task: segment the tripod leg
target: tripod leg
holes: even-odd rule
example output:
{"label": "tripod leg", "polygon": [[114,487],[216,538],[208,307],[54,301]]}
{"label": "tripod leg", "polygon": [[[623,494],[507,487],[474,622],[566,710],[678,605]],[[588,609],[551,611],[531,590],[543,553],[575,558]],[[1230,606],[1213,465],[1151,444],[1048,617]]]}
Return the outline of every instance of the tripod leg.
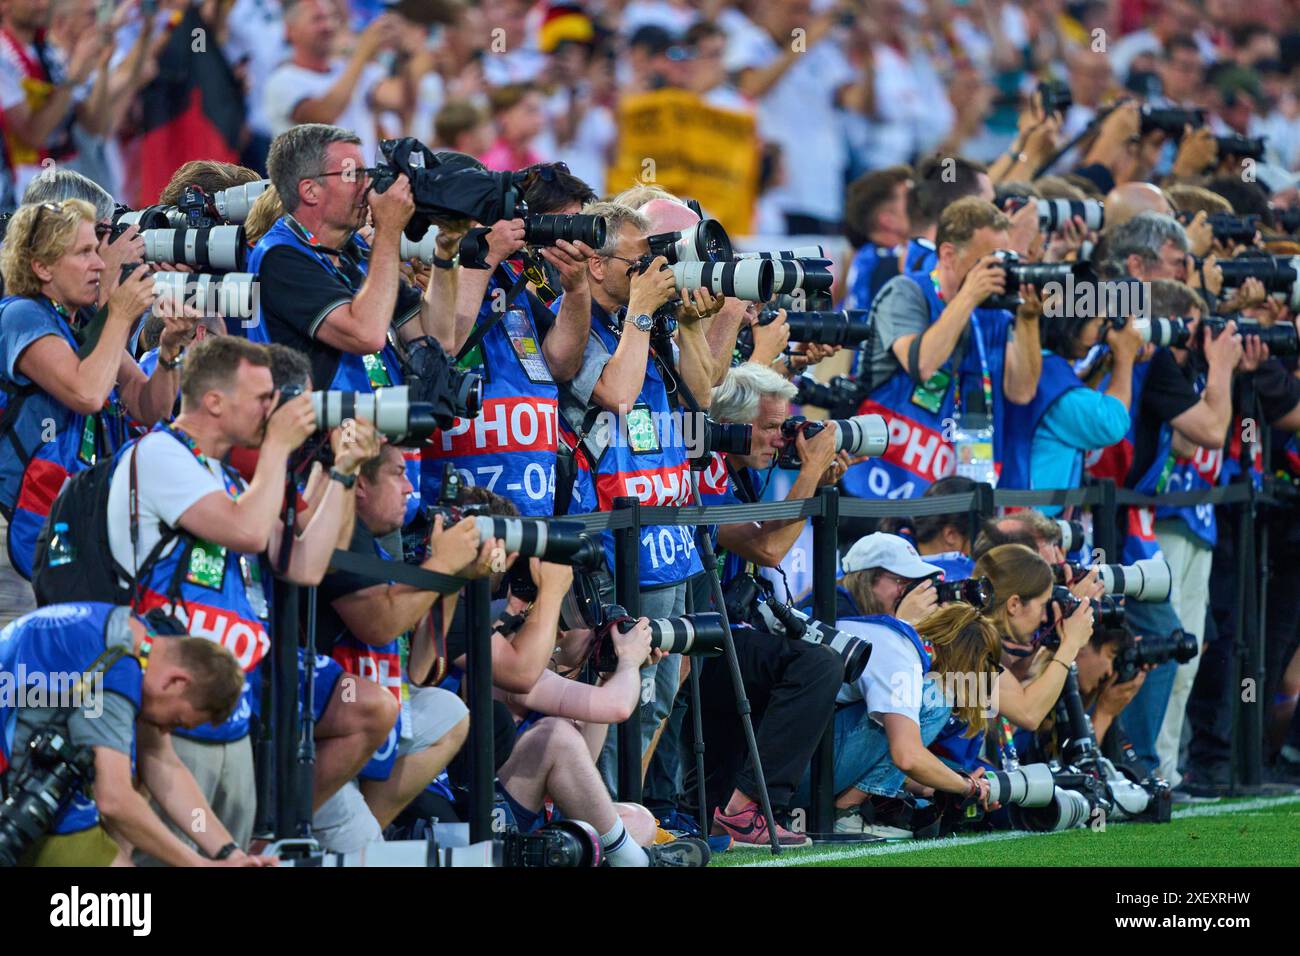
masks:
{"label": "tripod leg", "polygon": [[[705,746],[702,729],[702,707],[699,680],[699,663],[692,660],[688,676],[690,687],[690,701],[696,771],[697,792],[699,820],[703,835],[707,837],[706,827],[711,826],[707,817],[707,805],[704,760]],[[687,613],[695,613],[693,591],[688,582],[687,597]]]}

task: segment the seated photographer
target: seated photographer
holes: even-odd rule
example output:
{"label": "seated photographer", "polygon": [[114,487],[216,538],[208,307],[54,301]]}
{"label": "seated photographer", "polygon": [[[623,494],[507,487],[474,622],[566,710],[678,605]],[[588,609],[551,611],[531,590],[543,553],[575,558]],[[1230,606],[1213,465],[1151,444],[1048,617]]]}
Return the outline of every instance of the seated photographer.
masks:
{"label": "seated photographer", "polygon": [[884,456],[851,466],[841,485],[848,494],[863,498],[914,497],[939,478],[951,474],[960,458],[965,474],[990,473],[1001,463],[1005,426],[1005,402],[1030,402],[1036,390],[1041,366],[1038,325],[1041,308],[1036,291],[1023,285],[1017,315],[983,305],[990,296],[1016,292],[1005,288],[1008,270],[992,252],[1010,247],[1012,221],[984,199],[969,197],[954,202],[941,213],[937,233],[938,263],[930,273],[903,274],[888,281],[874,300],[870,316],[874,334],[859,365],[859,379],[872,389],[857,412],[885,415],[894,439]]}
{"label": "seated photographer", "polygon": [[[395,342],[408,343],[435,332],[434,319],[453,312],[456,289],[456,269],[436,269],[423,296],[400,279],[400,243],[402,232],[415,210],[409,181],[401,174],[383,193],[375,191],[356,135],[337,127],[309,124],[291,128],[274,139],[268,157],[269,176],[285,212],[257,243],[249,258],[246,270],[259,276],[259,317],[244,333],[253,341],[285,343],[310,355],[313,381],[319,389],[371,392],[380,387],[402,385],[405,379]],[[356,235],[369,218],[374,226],[369,244]]]}
{"label": "seated photographer", "polygon": [[[932,580],[944,573],[942,568],[922,561],[913,546],[899,535],[877,532],[860,538],[841,559],[843,574],[837,586],[837,620],[862,620],[875,615],[893,615],[914,626],[934,609],[937,597]],[[810,613],[812,609],[811,593],[800,604],[800,609]]]}
{"label": "seated photographer", "polygon": [[[972,676],[987,686],[996,678],[998,639],[993,626],[972,606],[957,602],[937,608],[916,626],[883,614],[852,623],[854,632],[870,640],[873,650],[859,680],[841,686],[834,722],[835,751],[834,772],[836,831],[894,838],[912,838],[905,787],[929,799],[940,793],[988,804],[988,787],[981,768],[971,775],[953,771],[927,749],[952,713],[972,727],[978,725],[985,706],[960,692]],[[805,785],[796,799],[808,797],[810,785]]]}
{"label": "seated photographer", "polygon": [[[911,532],[918,555],[928,564],[943,570],[945,581],[960,581],[971,577],[974,562],[971,557],[970,518],[966,511],[946,514],[919,516],[911,519]],[[926,489],[922,497],[968,494],[974,490],[975,482],[963,476],[951,476],[939,480]]]}
{"label": "seated photographer", "polygon": [[[459,354],[472,334],[482,335],[463,366],[483,376],[483,404],[478,416],[432,435],[422,451],[420,499],[432,501],[437,497],[445,463],[452,462],[466,481],[510,498],[527,517],[542,517],[554,514],[558,395],[556,382],[568,382],[578,373],[589,336],[592,315],[585,263],[594,251],[584,243],[559,239],[534,253],[526,249],[524,220],[499,220],[486,232],[486,269],[462,268],[454,311],[434,317],[434,336],[452,356]],[[543,165],[525,191],[530,218],[538,214],[573,215],[595,196],[589,187],[558,165]],[[559,295],[558,315],[553,315],[531,279],[507,302],[516,285],[529,275],[537,277],[552,305]],[[434,268],[447,268],[446,263],[435,259]]]}
{"label": "seated photographer", "polygon": [[[998,487],[1013,489],[1078,488],[1082,483],[1084,456],[1090,451],[1103,449],[1121,441],[1129,430],[1133,369],[1141,353],[1148,353],[1133,317],[1121,317],[1125,324],[1117,329],[1109,318],[1072,316],[1074,308],[1061,309],[1061,301],[1049,299],[1049,313],[1058,312],[1040,323],[1042,342],[1042,373],[1033,400],[1026,405],[1008,404],[1005,420],[1004,461]],[[1102,343],[1108,347],[1112,362],[1109,384],[1104,392],[1091,388],[1075,373],[1075,364]],[[1060,506],[1042,506],[1040,510],[1048,516],[1060,513]]]}
{"label": "seated photographer", "polygon": [[1020,544],[1036,552],[1050,565],[1059,564],[1065,560],[1065,554],[1062,548],[1062,533],[1055,521],[1048,518],[1036,509],[1024,509],[985,522],[972,548],[972,557],[977,561],[992,548],[1005,544]]}
{"label": "seated photographer", "polygon": [[[661,255],[648,261],[650,220],[640,212],[612,203],[595,203],[583,211],[606,219],[606,243],[587,263],[592,309],[591,330],[579,375],[561,390],[561,411],[576,434],[584,438],[579,452],[585,455],[596,494],[595,510],[611,510],[616,497],[637,497],[643,505],[674,506],[689,503],[691,493],[684,430],[675,426],[684,384],[693,394],[706,395],[713,382],[712,360],[700,324],[710,305],[702,296],[686,297],[693,305],[677,310],[679,325],[676,340],[656,313],[676,296],[674,276]],[[644,527],[640,545],[641,612],[650,618],[678,617],[685,612],[686,580],[702,571],[693,536],[687,527]],[[680,655],[670,655],[642,676],[655,678],[655,690],[641,721],[643,751],[651,744],[661,720],[669,713],[678,685]],[[601,535],[610,569],[613,557],[612,534]],[[613,599],[612,575],[602,575],[603,597]]]}
{"label": "seated photographer", "polygon": [[10,619],[9,611],[33,605],[25,579],[30,578],[37,533],[66,478],[116,451],[130,436],[130,421],[149,426],[170,414],[179,384],[180,354],[194,334],[195,319],[162,310],[165,327],[159,338],[163,361],[151,377],[144,374],[125,348],[132,326],[154,303],[153,281],[142,265],[111,294],[95,344],[88,350],[74,322],[77,311],[97,304],[105,262],[99,257],[95,208],[83,200],[20,207],[10,220],[0,260],[8,294],[0,303],[0,388],[4,393],[0,429],[7,451],[0,458],[0,511],[8,528],[7,555],[0,572],[18,599],[0,612],[0,622]]}
{"label": "seated photographer", "polygon": [[[303,394],[276,408],[267,349],[235,336],[206,339],[187,353],[181,384],[181,413],[173,423],[158,426],[119,456],[110,484],[107,528],[113,560],[138,588],[137,610],[164,608],[193,634],[227,646],[251,679],[270,648],[269,569],[280,552],[287,460],[317,428],[310,398]],[[248,680],[239,707],[222,725],[178,732],[178,751],[241,846],[251,835],[255,802],[249,727],[255,700]],[[390,695],[368,682],[359,682],[354,699],[343,703],[343,687],[318,682],[317,710],[333,704],[317,726],[316,806],[356,773],[388,733],[397,714]],[[354,478],[362,463],[378,454],[378,438],[371,424],[361,421],[330,433],[335,465],[311,520],[296,537],[283,576],[296,583],[314,585],[322,579],[342,528],[351,519]],[[235,446],[261,448],[254,479],[246,484],[223,460]]]}
{"label": "seated photographer", "polygon": [[[752,425],[751,448],[747,455],[713,452],[709,466],[700,475],[700,504],[707,506],[723,504],[755,504],[761,500],[762,473],[771,469],[780,454],[788,458],[789,444],[796,446],[799,473],[784,500],[791,501],[813,497],[819,487],[833,483],[848,469],[848,454],[835,452],[836,426],[833,422],[809,438],[799,426],[792,443],[783,432],[797,388],[773,370],[749,362],[729,369],[721,385],[713,389],[709,413],[716,422]],[[802,518],[720,525],[717,529],[717,547],[727,555],[721,582],[724,587],[745,561],[772,568],[780,564],[805,527]]]}
{"label": "seated photographer", "polygon": [[[183,636],[170,620],[138,616],[125,607],[89,602],[51,605],[23,616],[0,632],[0,660],[6,673],[26,675],[26,690],[48,685],[38,693],[43,706],[29,706],[26,692],[0,701],[0,779],[13,803],[0,813],[29,814],[22,806],[52,785],[47,776],[58,766],[71,777],[72,801],[53,821],[52,829],[25,848],[4,840],[0,855],[21,854],[22,866],[107,866],[119,859],[125,846],[134,846],[173,866],[256,866],[275,861],[246,856],[172,748],[172,731],[226,721],[239,702],[244,678],[232,654],[209,641]],[[43,770],[29,766],[31,739],[49,733],[63,734],[71,749],[61,760],[50,753],[48,742],[41,757],[54,763]],[[66,678],[90,672],[107,651],[122,655],[102,662],[84,691],[73,690]],[[141,782],[157,797],[171,832],[134,785],[137,771]],[[177,829],[195,835],[195,847],[173,835]],[[54,687],[69,687],[67,696],[45,692]],[[86,763],[77,764],[78,751],[85,752]],[[93,771],[93,794],[85,787]]]}
{"label": "seated photographer", "polygon": [[[616,661],[601,660],[599,681],[593,686],[563,677],[545,668],[534,686],[525,693],[499,693],[516,723],[517,736],[509,757],[498,771],[498,785],[521,832],[529,833],[546,822],[545,803],[549,797],[560,814],[590,823],[599,835],[602,852],[612,867],[707,866],[710,854],[707,842],[686,836],[656,845],[654,820],[643,806],[613,802],[595,764],[610,725],[626,720],[639,703],[643,662],[657,663],[663,654],[651,650],[651,634],[646,617],[609,629],[608,640]],[[571,666],[570,678],[593,653],[591,630],[565,631],[556,649],[556,666]],[[594,650],[599,661],[603,649]]]}
{"label": "seated photographer", "polygon": [[[469,733],[466,705],[452,692],[436,687],[409,687],[404,666],[409,652],[409,633],[430,614],[444,612],[436,605],[442,595],[401,583],[375,584],[372,579],[344,571],[328,574],[320,586],[320,614],[317,630],[317,652],[331,656],[345,672],[369,679],[393,694],[401,713],[388,737],[360,773],[359,788],[350,781],[317,813],[312,825],[323,845],[340,852],[352,852],[379,838],[384,828],[444,770]],[[410,487],[401,450],[384,444],[379,455],[363,464],[356,479],[356,525],[348,551],[391,561],[380,541],[402,527]],[[481,546],[475,522],[466,520],[443,532],[441,515],[437,515],[428,538],[428,555],[419,567],[455,576],[491,552],[492,542]]]}
{"label": "seated photographer", "polygon": [[[997,634],[999,646],[995,654],[999,665],[985,717],[1002,717],[1028,733],[1039,727],[1058,699],[1070,667],[1093,632],[1093,610],[1089,601],[1080,601],[1069,616],[1063,616],[1058,602],[1054,604],[1053,571],[1039,555],[1021,544],[995,546],[975,563],[974,577],[988,577],[993,589],[994,601],[983,613]],[[980,765],[985,719],[974,722],[954,717],[942,728],[930,748],[949,765],[971,773]],[[1051,624],[1060,643],[1049,652],[1036,645],[1044,624]],[[1041,664],[1032,678],[1027,678],[1035,662]],[[1041,652],[1043,660],[1039,661],[1033,655]]]}

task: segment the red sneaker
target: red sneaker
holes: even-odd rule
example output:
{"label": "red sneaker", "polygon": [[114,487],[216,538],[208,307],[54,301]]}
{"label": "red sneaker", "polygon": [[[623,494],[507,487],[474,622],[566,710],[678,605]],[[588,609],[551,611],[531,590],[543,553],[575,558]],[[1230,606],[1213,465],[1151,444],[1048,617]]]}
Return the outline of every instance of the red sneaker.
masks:
{"label": "red sneaker", "polygon": [[[752,802],[733,815],[725,815],[720,807],[714,811],[712,830],[713,834],[726,834],[732,836],[735,848],[771,846],[766,819],[757,804]],[[778,844],[782,847],[799,847],[811,845],[813,841],[807,836],[789,831],[778,824],[776,834]]]}

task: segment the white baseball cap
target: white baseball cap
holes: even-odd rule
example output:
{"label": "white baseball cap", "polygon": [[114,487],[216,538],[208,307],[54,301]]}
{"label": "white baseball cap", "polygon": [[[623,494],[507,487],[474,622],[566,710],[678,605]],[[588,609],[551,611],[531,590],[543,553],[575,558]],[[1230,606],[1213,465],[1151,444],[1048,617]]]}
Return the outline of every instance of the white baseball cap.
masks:
{"label": "white baseball cap", "polygon": [[942,569],[922,561],[914,546],[899,535],[878,532],[863,537],[856,542],[841,561],[844,574],[875,568],[882,568],[907,579],[918,579],[942,573]]}

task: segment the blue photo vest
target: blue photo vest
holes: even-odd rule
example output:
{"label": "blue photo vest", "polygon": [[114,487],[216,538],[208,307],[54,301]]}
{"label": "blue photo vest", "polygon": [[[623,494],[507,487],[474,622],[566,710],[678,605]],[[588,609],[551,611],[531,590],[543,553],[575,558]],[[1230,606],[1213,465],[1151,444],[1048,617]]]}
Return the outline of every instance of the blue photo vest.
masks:
{"label": "blue photo vest", "polygon": [[[483,377],[483,407],[473,420],[458,419],[451,430],[434,432],[422,450],[421,483],[422,500],[436,502],[446,462],[453,463],[467,485],[480,485],[509,499],[525,517],[551,517],[554,509],[556,452],[558,439],[558,391],[543,354],[531,304],[523,291],[460,365]],[[494,273],[476,321],[483,324],[495,316],[493,308],[505,292]]]}
{"label": "blue photo vest", "polygon": [[908,242],[904,258],[903,272],[908,273],[927,273],[938,265],[938,255],[934,241],[914,237]]}
{"label": "blue photo vest", "polygon": [[[0,416],[14,400],[23,402],[7,434],[0,436],[0,511],[9,521],[7,546],[12,567],[28,580],[31,576],[36,539],[64,483],[73,475],[94,465],[101,455],[112,455],[130,439],[130,428],[117,386],[113,387],[102,411],[88,416],[76,413],[39,387],[22,399],[13,391],[23,387],[8,380],[0,360]],[[17,320],[9,305],[18,301],[38,301],[57,318],[60,334],[75,354],[80,346],[66,320],[44,296],[37,300],[11,295],[0,300],[0,323]]]}
{"label": "blue photo vest", "polygon": [[[344,629],[337,637],[331,655],[345,672],[374,681],[394,695],[401,709],[401,715],[384,741],[360,772],[361,778],[384,780],[389,778],[396,759],[399,740],[404,728],[410,734],[408,707],[409,692],[402,670],[400,637],[378,646],[363,642]],[[381,560],[392,560],[391,555],[375,540],[374,551]]]}
{"label": "blue photo vest", "polygon": [[[209,542],[197,541],[190,545],[186,536],[155,564],[143,582],[144,592],[137,610],[142,614],[156,607],[165,607],[184,624],[189,635],[212,640],[228,648],[246,674],[240,700],[231,716],[220,725],[206,724],[194,729],[177,728],[177,736],[212,742],[232,742],[248,735],[252,704],[252,690],[248,677],[269,651],[270,589],[269,567],[263,556],[240,554]],[[236,499],[243,487],[234,472],[226,471],[226,493]],[[175,583],[179,589],[178,603],[173,607],[167,596]],[[164,432],[184,445],[184,439],[161,424],[155,430]]]}
{"label": "blue photo vest", "polygon": [[[985,357],[991,382],[992,407],[987,410],[994,428],[994,465],[1001,464],[1005,429],[1002,384],[1006,345],[1011,324],[1011,314],[1002,310],[975,309],[971,315],[969,342],[960,367],[954,369],[951,356],[938,373],[951,377],[934,411],[912,400],[921,389],[901,366],[863,401],[856,413],[882,415],[888,423],[890,443],[884,455],[852,464],[841,481],[845,492],[857,498],[919,498],[930,484],[954,473],[956,462],[953,444],[946,437],[957,418],[957,385],[959,381],[963,405],[971,395],[983,395],[981,350]],[[910,274],[906,277],[917,284],[929,306],[929,325],[937,321],[945,306],[928,274]]]}
{"label": "blue photo vest", "polygon": [[[713,452],[708,467],[699,474],[700,503],[704,506],[731,505],[743,503],[736,494],[725,459],[720,453]],[[718,561],[718,572],[720,584],[725,588],[730,581],[745,571],[746,561],[739,555],[729,551],[718,552],[718,526],[710,525],[704,529],[710,536],[710,541]],[[745,470],[753,488],[758,489],[758,472],[751,468]]]}
{"label": "blue photo vest", "polygon": [[838,620],[858,621],[885,627],[909,642],[919,655],[922,668],[921,675],[928,675],[932,669],[933,645],[922,639],[910,624],[890,615],[879,614],[877,615],[863,615],[843,617]]}
{"label": "blue photo vest", "polygon": [[[49,605],[19,619],[0,632],[0,672],[10,678],[12,693],[0,693],[0,773],[9,767],[17,719],[18,681],[44,695],[71,687],[71,675],[84,673],[106,649],[108,621],[117,606],[96,602]],[[101,678],[103,692],[115,692],[129,699],[138,715],[142,702],[142,673],[138,659],[127,654],[94,679],[80,705],[91,710],[103,704],[96,702]],[[93,800],[79,789],[71,803],[56,819],[51,832],[59,834],[77,833],[98,824],[99,815]]]}
{"label": "blue photo vest", "polygon": [[944,580],[948,582],[966,580],[972,576],[975,562],[972,558],[960,552],[946,552],[941,554],[921,555],[921,559],[926,563],[941,568],[944,572]]}
{"label": "blue photo vest", "polygon": [[[617,430],[629,437],[626,441],[615,435],[592,469],[598,511],[612,510],[615,497],[635,497],[645,506],[678,506],[690,503],[691,488],[682,429],[674,423],[679,421],[677,408],[671,404],[654,356],[648,359],[644,382],[636,403],[627,415],[627,427]],[[641,528],[640,553],[640,584],[648,589],[681,583],[702,570],[691,527],[679,526],[653,526]],[[613,356],[619,338],[606,324],[608,317],[594,302],[591,332]],[[613,569],[614,547],[612,532],[603,532],[602,539],[609,569]]]}
{"label": "blue photo vest", "polygon": [[1033,438],[1046,413],[1061,396],[1075,388],[1084,387],[1069,361],[1055,353],[1043,352],[1042,369],[1037,391],[1028,405],[1006,403],[1004,420],[1006,434],[1003,444],[1002,470],[999,475],[999,488],[1031,489],[1031,454]]}

